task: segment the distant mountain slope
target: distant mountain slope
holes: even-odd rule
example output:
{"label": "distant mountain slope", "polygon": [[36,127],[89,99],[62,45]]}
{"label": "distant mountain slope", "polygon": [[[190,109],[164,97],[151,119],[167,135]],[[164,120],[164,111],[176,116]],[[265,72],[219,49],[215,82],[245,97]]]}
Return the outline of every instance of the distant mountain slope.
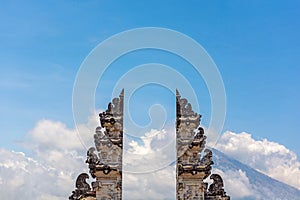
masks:
{"label": "distant mountain slope", "polygon": [[[276,200],[300,200],[300,190],[286,184],[278,181],[268,176],[263,174],[252,168],[234,159],[230,158],[223,153],[215,149],[212,149],[213,153],[213,159],[214,163],[213,168],[223,171],[225,175],[227,172],[238,171],[240,170],[244,172],[249,180],[251,187],[251,191],[253,191],[253,195],[248,195],[247,197],[239,198],[244,200],[249,199],[253,199]],[[225,189],[226,187],[226,179],[224,177]],[[230,195],[229,191],[226,192]]]}

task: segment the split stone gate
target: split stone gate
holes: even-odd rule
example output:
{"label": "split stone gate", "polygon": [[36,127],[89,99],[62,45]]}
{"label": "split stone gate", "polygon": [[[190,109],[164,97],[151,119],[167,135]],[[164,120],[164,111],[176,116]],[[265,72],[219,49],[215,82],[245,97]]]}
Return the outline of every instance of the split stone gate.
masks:
{"label": "split stone gate", "polygon": [[[176,91],[176,147],[177,151],[176,174],[176,200],[231,200],[224,190],[224,186],[223,181],[220,175],[211,173],[213,163],[212,158],[212,151],[205,147],[206,141],[206,137],[204,133],[204,129],[200,126],[200,121],[201,115],[193,111],[191,104]],[[72,200],[122,200],[122,165],[123,143],[123,121],[124,99],[124,89],[119,96],[119,98],[115,98],[109,103],[106,111],[99,114],[101,127],[97,127],[94,136],[95,147],[91,147],[87,152],[87,158],[86,163],[88,163],[90,174],[95,179],[90,186],[86,181],[90,176],[85,173],[80,174],[77,179],[75,185],[75,189],[69,199]],[[203,181],[208,177],[214,181],[209,185]],[[141,195],[140,199],[144,199]]]}

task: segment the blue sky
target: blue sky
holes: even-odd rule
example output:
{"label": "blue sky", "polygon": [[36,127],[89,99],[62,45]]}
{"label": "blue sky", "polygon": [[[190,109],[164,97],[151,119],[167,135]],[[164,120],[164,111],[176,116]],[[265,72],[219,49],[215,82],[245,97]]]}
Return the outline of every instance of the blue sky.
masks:
{"label": "blue sky", "polygon": [[[19,149],[24,136],[41,119],[58,120],[73,128],[72,103],[72,91],[77,72],[83,60],[96,45],[112,35],[129,29],[148,26],[169,28],[183,33],[193,38],[205,48],[217,65],[224,81],[227,98],[227,112],[224,130],[239,132],[245,131],[252,134],[254,138],[263,138],[283,144],[300,155],[298,123],[300,109],[298,105],[300,101],[299,85],[300,44],[299,3],[295,1],[246,1],[217,1],[206,3],[195,1],[184,3],[169,1],[154,1],[142,3],[141,1],[114,2],[106,1],[45,1],[41,2],[27,1],[1,1],[0,16],[0,106],[2,118],[1,123],[0,146],[9,149]],[[125,72],[133,66],[149,62],[167,63],[177,69],[196,85],[203,117],[203,124],[207,126],[210,115],[210,99],[203,81],[195,76],[193,70],[181,70],[180,66],[187,65],[183,61],[167,53],[153,52],[137,52],[114,63],[108,71],[96,94],[96,108],[104,108],[110,97],[110,92],[115,81]],[[147,99],[141,110],[162,99],[163,103],[169,104],[170,93],[164,93],[159,89],[149,88],[148,95],[155,98],[148,99],[145,94],[136,96],[136,103]],[[139,115],[135,112],[136,120]]]}

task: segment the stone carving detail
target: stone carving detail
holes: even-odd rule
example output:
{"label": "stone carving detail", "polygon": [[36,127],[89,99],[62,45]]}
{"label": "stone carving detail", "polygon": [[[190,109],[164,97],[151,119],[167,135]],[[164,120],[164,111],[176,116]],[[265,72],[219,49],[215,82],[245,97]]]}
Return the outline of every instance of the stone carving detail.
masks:
{"label": "stone carving detail", "polygon": [[98,164],[99,160],[97,154],[95,153],[96,149],[94,147],[90,147],[87,153],[87,158],[86,163],[92,164],[96,164],[94,165]]}
{"label": "stone carving detail", "polygon": [[[227,200],[229,197],[225,195],[224,189],[221,198],[215,196],[222,191],[216,189],[207,191],[207,185],[204,181],[211,173],[213,163],[212,158],[212,151],[205,148],[206,141],[206,137],[204,134],[204,130],[201,126],[199,128],[201,115],[194,112],[190,103],[186,99],[182,98],[176,89],[176,115],[177,113],[176,122],[176,136],[177,140],[176,144],[177,148],[177,200],[183,200],[190,199],[197,200],[208,199],[215,200],[213,199]],[[210,177],[219,181],[218,177],[215,175]],[[219,182],[216,182],[216,185],[212,185],[209,189],[215,188]],[[211,191],[218,191],[217,193]]]}
{"label": "stone carving detail", "polygon": [[123,141],[123,108],[124,90],[122,90],[122,91],[119,98],[114,98],[111,103],[108,104],[108,108],[106,111],[99,114],[101,125],[105,130],[104,132],[106,137],[110,140],[110,142],[119,146],[122,147]]}
{"label": "stone carving detail", "polygon": [[207,194],[212,195],[224,195],[225,193],[223,188],[224,186],[223,181],[220,175],[216,174],[212,174],[209,178],[213,180],[213,182],[209,187],[209,193]]}
{"label": "stone carving detail", "polygon": [[210,173],[212,163],[212,152],[208,149],[204,150],[205,154],[201,159],[201,153],[205,147],[205,143],[206,137],[204,134],[204,129],[201,127],[197,127],[200,125],[200,121],[201,115],[194,112],[190,103],[185,99],[181,97],[178,91],[176,91],[177,125],[176,123],[177,153],[177,170],[178,175],[185,173],[189,173],[194,174],[198,173],[203,173],[206,175],[202,178],[205,179]]}
{"label": "stone carving detail", "polygon": [[93,187],[97,192],[97,199],[114,200],[119,200],[123,197],[120,196],[122,195],[121,188],[122,190],[121,182],[115,179],[115,181],[112,177],[112,179],[109,180],[109,179],[96,182],[93,183]]}
{"label": "stone carving detail", "polygon": [[178,188],[180,192],[178,193],[177,194],[177,199],[190,200],[202,200],[204,199],[203,190],[206,186],[206,185],[201,186],[201,185],[193,183],[193,181],[185,181],[185,184],[181,183],[181,186]]}
{"label": "stone carving detail", "polygon": [[91,189],[90,185],[85,180],[89,178],[89,175],[85,173],[81,173],[77,178],[75,186],[76,186],[76,188],[72,193],[72,194],[69,198],[69,200],[77,200],[82,199],[86,197],[96,197],[95,192],[92,192]]}
{"label": "stone carving detail", "polygon": [[224,184],[222,179],[220,175],[216,174],[212,174],[209,178],[213,180],[213,182],[209,187],[208,191],[206,195],[206,199],[219,199],[230,200],[230,197],[226,195],[226,192],[224,190]]}
{"label": "stone carving detail", "polygon": [[97,127],[94,136],[95,147],[90,148],[87,153],[87,159],[86,161],[89,165],[90,173],[94,179],[96,177],[96,181],[92,183],[93,189],[97,195],[97,199],[106,199],[117,200],[121,199],[122,194],[121,189],[122,191],[122,158],[123,136],[123,111],[124,91],[123,89],[119,97],[120,98],[114,98],[111,103],[109,103],[106,111],[99,114],[101,127]]}
{"label": "stone carving detail", "polygon": [[[87,159],[86,161],[89,165],[91,175],[95,178],[96,177],[95,173],[97,172],[95,171],[103,171],[103,173],[108,174],[111,170],[120,171],[122,170],[122,145],[116,144],[113,143],[110,138],[106,135],[106,131],[105,130],[103,131],[101,127],[97,127],[96,130],[96,134],[95,132],[94,139],[96,148],[92,147],[88,150],[87,155]],[[96,149],[98,154],[95,153]]]}

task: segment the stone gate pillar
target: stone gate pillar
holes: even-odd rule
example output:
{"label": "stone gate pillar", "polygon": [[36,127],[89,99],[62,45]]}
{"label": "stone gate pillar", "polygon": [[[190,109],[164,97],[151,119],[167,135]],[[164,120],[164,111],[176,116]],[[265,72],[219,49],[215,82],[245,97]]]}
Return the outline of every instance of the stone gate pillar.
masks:
{"label": "stone gate pillar", "polygon": [[176,143],[177,155],[176,178],[176,200],[202,200],[206,199],[215,200],[229,200],[230,198],[226,194],[223,188],[223,182],[221,176],[214,174],[210,177],[214,181],[208,189],[208,184],[203,181],[211,174],[211,171],[213,162],[212,159],[212,151],[206,148],[205,149],[206,138],[203,128],[199,126],[201,115],[193,111],[192,107],[188,100],[181,97],[178,91],[176,91]]}
{"label": "stone gate pillar", "polygon": [[87,157],[88,155],[87,162],[89,165],[90,173],[94,179],[96,177],[96,181],[92,183],[92,188],[96,195],[96,200],[122,200],[122,171],[123,127],[123,115],[124,93],[124,89],[118,98],[114,98],[108,105],[108,107],[106,111],[99,114],[101,125],[101,127],[97,127],[94,137],[95,147],[97,148],[92,147],[88,150]]}

